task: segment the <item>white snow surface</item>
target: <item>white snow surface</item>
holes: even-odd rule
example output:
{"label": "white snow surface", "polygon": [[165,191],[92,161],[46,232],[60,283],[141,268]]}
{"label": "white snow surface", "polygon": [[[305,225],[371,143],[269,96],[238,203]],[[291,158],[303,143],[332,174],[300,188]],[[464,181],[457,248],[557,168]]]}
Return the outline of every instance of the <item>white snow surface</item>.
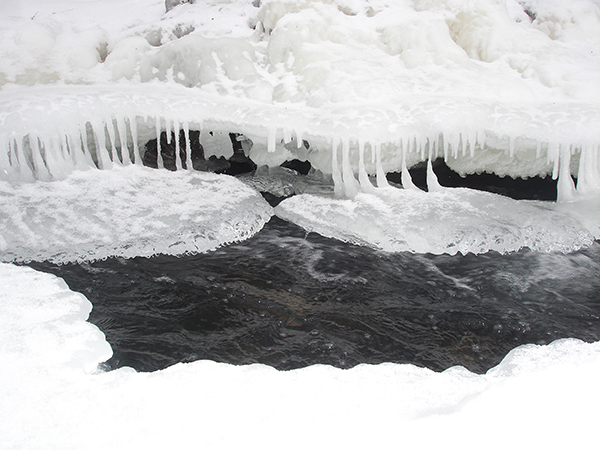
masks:
{"label": "white snow surface", "polygon": [[597,448],[595,405],[600,401],[600,389],[597,380],[600,369],[600,343],[587,344],[573,339],[560,340],[546,346],[526,345],[511,351],[500,364],[483,375],[476,375],[459,366],[440,373],[406,364],[361,365],[347,371],[319,365],[283,373],[263,365],[234,366],[207,361],[179,364],[154,373],[139,373],[127,368],[105,373],[96,366],[112,354],[100,330],[85,321],[92,306],[83,295],[70,291],[59,277],[0,262],[0,399],[0,431],[3,449],[66,449],[263,448],[399,448],[481,448],[483,442],[487,448]]}
{"label": "white snow surface", "polygon": [[22,182],[0,182],[0,259],[7,261],[51,261],[57,263],[103,259],[112,256],[128,257],[207,252],[228,243],[245,240],[261,229],[272,215],[272,209],[259,193],[232,177],[203,172],[156,170],[132,165],[105,171],[94,169],[73,172],[64,180],[32,183]]}

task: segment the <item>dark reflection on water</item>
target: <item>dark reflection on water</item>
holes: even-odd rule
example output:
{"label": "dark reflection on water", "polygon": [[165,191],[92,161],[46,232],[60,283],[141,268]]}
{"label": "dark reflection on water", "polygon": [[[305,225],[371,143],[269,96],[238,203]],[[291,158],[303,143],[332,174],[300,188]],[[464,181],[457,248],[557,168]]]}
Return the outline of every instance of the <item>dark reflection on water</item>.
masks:
{"label": "dark reflection on water", "polygon": [[141,371],[152,371],[183,361],[206,359],[236,364],[263,363],[283,370],[320,363],[349,368],[360,363],[396,362],[417,364],[439,371],[458,364],[480,374],[498,363],[512,348],[525,343],[548,343],[561,337],[575,337],[588,341],[600,340],[600,244],[571,255],[522,252],[503,256],[496,253],[461,256],[391,254],[343,243],[304,231],[274,217],[264,230],[250,240],[207,254],[182,257],[115,259],[88,264],[55,266],[47,263],[31,263],[32,267],[62,276],[72,289],[84,293],[95,306],[89,320],[103,330],[115,353],[108,365],[111,369],[127,365]]}

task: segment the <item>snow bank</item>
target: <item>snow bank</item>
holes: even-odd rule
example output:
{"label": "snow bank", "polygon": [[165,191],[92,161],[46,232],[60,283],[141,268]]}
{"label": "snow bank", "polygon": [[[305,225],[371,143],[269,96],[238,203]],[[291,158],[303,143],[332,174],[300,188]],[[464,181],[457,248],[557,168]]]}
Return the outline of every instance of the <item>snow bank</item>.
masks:
{"label": "snow bank", "polygon": [[547,346],[526,345],[513,350],[501,364],[484,375],[476,375],[458,366],[439,373],[409,365],[384,364],[375,366],[361,365],[347,371],[319,365],[283,373],[262,365],[234,366],[205,361],[177,365],[155,373],[137,373],[128,368],[109,372],[92,372],[96,363],[110,356],[110,349],[96,328],[85,322],[90,304],[79,294],[74,294],[56,277],[20,267],[0,263],[1,346],[0,393],[4,403],[0,411],[0,433],[5,448],[69,449],[190,448],[280,448],[283,444],[290,448],[349,446],[387,448],[399,445],[426,447],[440,444],[447,448],[479,448],[493,437],[492,447],[531,446],[593,448],[596,443],[593,407],[600,399],[597,377],[600,370],[600,345],[562,339]]}
{"label": "snow bank", "polygon": [[246,239],[261,229],[272,215],[272,209],[260,195],[232,177],[202,172],[184,171],[172,172],[129,166],[106,171],[92,170],[75,172],[62,181],[27,183],[0,182],[0,259],[4,261],[48,260],[59,263],[100,259],[112,256],[130,257],[205,252],[225,244]]}

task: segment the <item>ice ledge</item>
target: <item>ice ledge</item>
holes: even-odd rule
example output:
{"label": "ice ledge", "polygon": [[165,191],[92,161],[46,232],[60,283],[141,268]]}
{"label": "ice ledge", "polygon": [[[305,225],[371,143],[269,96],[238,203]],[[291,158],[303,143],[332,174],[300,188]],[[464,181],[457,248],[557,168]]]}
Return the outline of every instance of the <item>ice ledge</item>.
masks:
{"label": "ice ledge", "polygon": [[[320,170],[331,174],[332,142],[348,142],[350,167],[358,174],[359,146],[363,143],[381,147],[381,164],[384,170],[393,171],[433,156],[445,156],[459,173],[486,170],[504,175],[523,176],[543,175],[554,172],[555,177],[562,148],[577,157],[584,147],[597,155],[600,142],[600,104],[577,102],[503,102],[498,100],[426,95],[408,95],[392,105],[376,103],[329,103],[316,108],[296,103],[266,103],[240,98],[225,97],[177,85],[151,82],[142,84],[71,85],[22,87],[5,85],[0,94],[0,177],[6,179],[27,177],[52,179],[61,177],[52,173],[54,160],[64,160],[66,165],[125,163],[141,161],[140,152],[146,140],[156,137],[158,131],[182,129],[201,129],[243,133],[255,141],[255,156],[277,165],[282,152],[307,159]],[[366,171],[375,173],[375,162],[366,159]],[[311,143],[309,152],[302,145],[303,140]]]}

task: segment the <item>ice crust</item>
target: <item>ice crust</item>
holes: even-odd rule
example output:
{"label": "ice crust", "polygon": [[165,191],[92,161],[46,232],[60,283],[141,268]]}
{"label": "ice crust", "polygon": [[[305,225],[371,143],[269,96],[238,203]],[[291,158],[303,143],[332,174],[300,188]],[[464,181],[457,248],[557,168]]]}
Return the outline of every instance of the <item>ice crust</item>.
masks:
{"label": "ice crust", "polygon": [[361,365],[348,370],[319,365],[282,373],[263,365],[235,366],[206,361],[176,365],[155,373],[137,373],[128,367],[107,373],[96,369],[97,364],[111,355],[110,348],[97,328],[85,321],[91,306],[82,295],[71,292],[59,278],[23,267],[0,263],[0,357],[4,363],[0,367],[0,432],[3,448],[69,449],[194,448],[280,448],[283,441],[290,448],[305,448],[317,441],[319,447],[396,447],[398,440],[410,447],[481,448],[481,442],[494,436],[493,448],[530,446],[592,448],[596,445],[594,406],[600,401],[597,377],[600,370],[600,343],[587,344],[573,339],[560,340],[546,346],[528,345],[513,349],[500,364],[484,375],[477,375],[457,366],[440,373],[408,364]]}
{"label": "ice crust", "polygon": [[591,232],[578,221],[542,202],[531,202],[517,201],[494,194],[459,188],[445,188],[428,193],[415,189],[390,188],[374,190],[372,194],[360,193],[352,199],[334,199],[307,194],[291,197],[280,203],[275,210],[276,215],[299,225],[308,231],[358,244],[370,246],[391,252],[406,251],[419,253],[448,254],[484,253],[490,251],[503,253],[515,251],[525,247],[535,251],[552,251],[571,252],[590,245],[594,238]]}
{"label": "ice crust", "polygon": [[96,169],[74,172],[62,181],[27,183],[0,182],[0,259],[4,261],[50,261],[58,263],[93,260],[116,256],[127,257],[206,252],[228,243],[246,239],[261,229],[272,215],[272,209],[258,193],[232,177],[202,172],[186,171],[171,172],[131,166],[102,171]]}

